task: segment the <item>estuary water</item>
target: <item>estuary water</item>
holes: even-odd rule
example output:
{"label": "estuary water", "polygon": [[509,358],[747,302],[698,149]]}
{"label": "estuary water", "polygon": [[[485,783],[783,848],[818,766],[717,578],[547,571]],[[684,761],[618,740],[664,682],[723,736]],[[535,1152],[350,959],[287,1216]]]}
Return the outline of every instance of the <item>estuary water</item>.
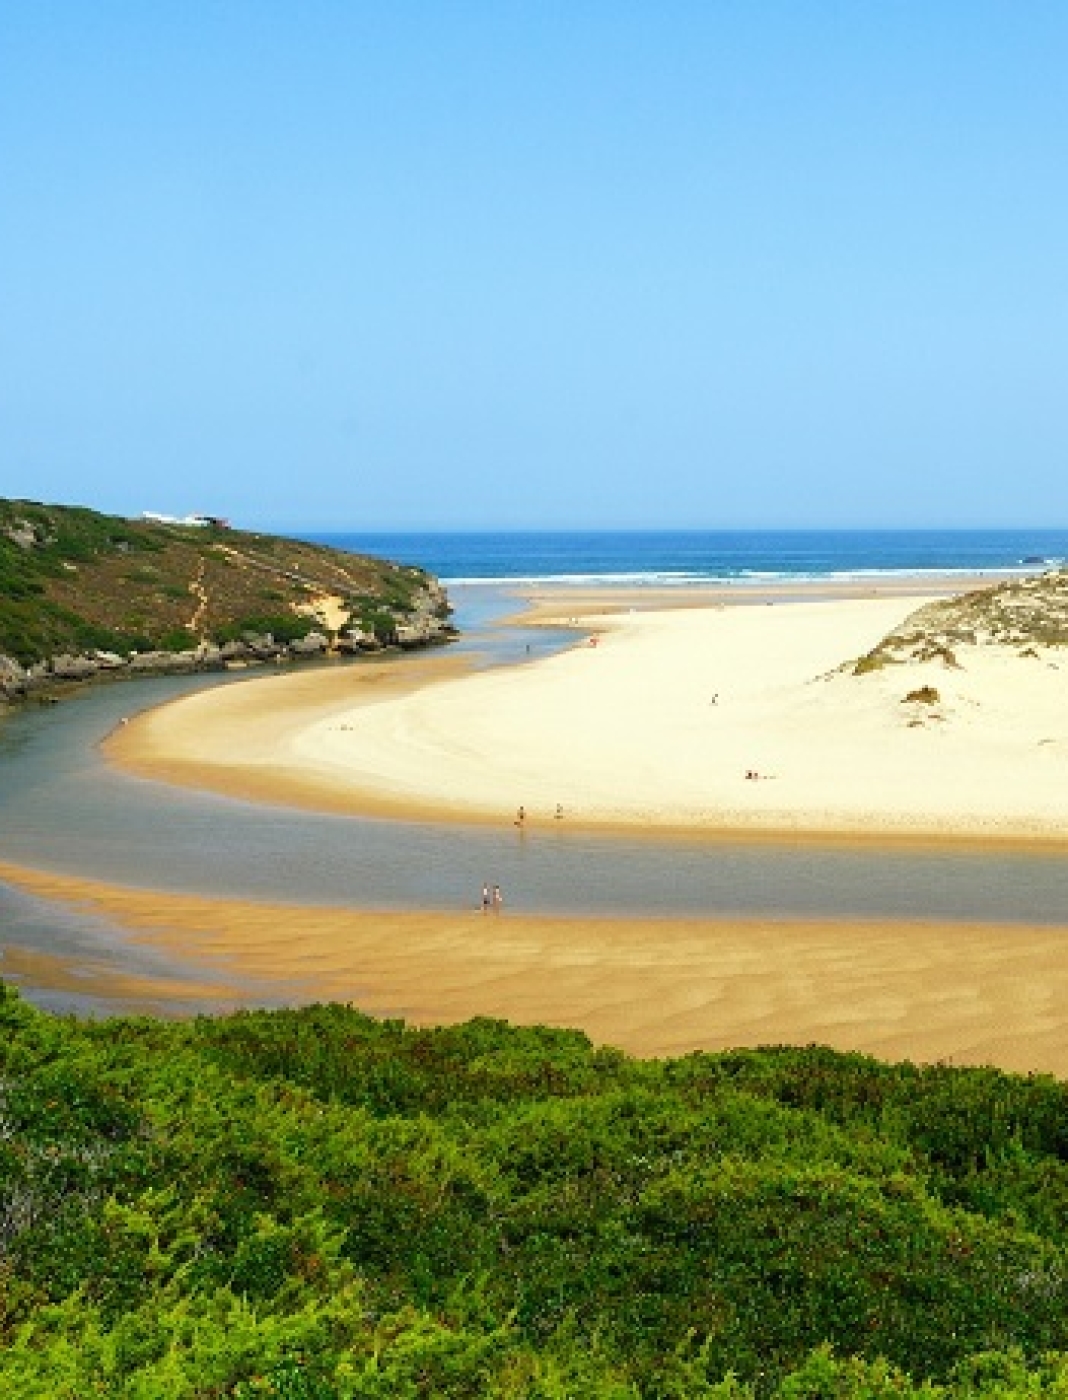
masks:
{"label": "estuary water", "polygon": [[500,830],[347,817],[248,803],[128,776],[103,762],[96,745],[126,715],[211,682],[199,678],[101,687],[58,706],[17,715],[0,730],[0,855],[7,861],[123,884],[220,896],[383,908],[428,907],[446,909],[473,907],[485,879],[503,885],[510,908],[527,912],[591,914],[761,914],[941,918],[1054,924],[1068,921],[1068,861],[1056,856],[950,850],[841,848],[810,845],[609,838],[557,829],[517,832],[509,821]]}
{"label": "estuary water", "polygon": [[[759,915],[844,918],[939,919],[1027,924],[1068,924],[1068,861],[1057,855],[951,849],[835,847],[790,842],[758,843],[612,838],[568,831],[449,826],[347,817],[242,802],[131,777],[103,762],[97,745],[126,715],[220,680],[195,677],[100,686],[56,706],[26,709],[0,724],[0,860],[127,885],[224,897],[378,908],[473,908],[484,881],[501,884],[510,910],[579,915]],[[51,951],[76,959],[84,949],[123,945],[124,967],[152,971],[152,954],[126,945],[122,932],[95,918],[28,898],[0,883],[0,943]],[[484,664],[523,660],[565,643],[564,635],[523,632],[497,622],[514,604],[497,584],[453,586],[465,648]]]}

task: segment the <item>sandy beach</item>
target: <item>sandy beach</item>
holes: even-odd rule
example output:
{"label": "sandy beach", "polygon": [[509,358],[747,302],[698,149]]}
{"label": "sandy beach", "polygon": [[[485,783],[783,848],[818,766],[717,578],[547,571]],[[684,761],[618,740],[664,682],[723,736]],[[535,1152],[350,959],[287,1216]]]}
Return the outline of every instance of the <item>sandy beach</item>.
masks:
{"label": "sandy beach", "polygon": [[[257,799],[338,810],[511,824],[521,803],[528,830],[586,827],[768,839],[1024,841],[1058,849],[1068,836],[1068,710],[1056,652],[1026,658],[999,648],[969,648],[955,668],[936,660],[855,676],[852,664],[924,600],[899,587],[875,592],[733,598],[560,595],[536,599],[526,615],[533,626],[566,623],[576,636],[571,649],[525,664],[480,669],[459,654],[441,653],[377,665],[299,672],[201,692],[119,726],[104,746],[111,759],[142,774]],[[177,970],[170,981],[106,975],[110,993],[131,1003],[215,1006],[336,999],[426,1025],[483,1015],[581,1028],[597,1041],[647,1056],[773,1043],[821,1043],[882,1056],[1068,1074],[1068,974],[1063,955],[1065,929],[961,922],[771,918],[579,918],[457,910],[375,911],[227,900],[128,888],[0,864],[0,879],[32,895],[103,915],[160,951]],[[11,950],[9,971],[46,987],[85,973]],[[936,706],[904,698],[923,684],[938,688]]]}
{"label": "sandy beach", "polygon": [[[813,599],[808,594],[704,600],[666,608],[657,600],[601,596],[593,613],[587,596],[539,598],[532,625],[566,622],[576,631],[575,647],[529,664],[470,672],[456,656],[342,671],[329,676],[295,675],[202,693],[153,711],[122,729],[106,746],[110,757],[142,774],[262,799],[405,817],[507,823],[523,808],[525,827],[552,824],[669,832],[905,839],[1068,841],[1068,709],[1059,654],[1050,648],[1028,658],[1001,647],[966,647],[953,667],[938,658],[856,676],[852,664],[926,600],[901,588],[862,593],[855,589]],[[926,687],[938,694],[934,701],[907,698]]]}
{"label": "sandy beach", "polygon": [[[602,919],[483,915],[475,909],[381,914],[348,909],[218,900],[125,888],[0,864],[0,879],[36,896],[106,915],[179,962],[188,972],[169,986],[175,1003],[202,1000],[220,1010],[261,999],[295,1002],[349,1000],[369,1013],[404,1017],[414,1024],[439,1024],[481,1015],[582,1028],[593,1040],[645,1056],[766,1044],[819,1043],[893,1059],[979,1064],[1068,1076],[1068,974],[1062,929],[953,924],[790,920]],[[9,968],[56,986],[84,984],[84,970],[8,961]],[[168,996],[163,984],[112,976],[108,992],[138,1003]]]}

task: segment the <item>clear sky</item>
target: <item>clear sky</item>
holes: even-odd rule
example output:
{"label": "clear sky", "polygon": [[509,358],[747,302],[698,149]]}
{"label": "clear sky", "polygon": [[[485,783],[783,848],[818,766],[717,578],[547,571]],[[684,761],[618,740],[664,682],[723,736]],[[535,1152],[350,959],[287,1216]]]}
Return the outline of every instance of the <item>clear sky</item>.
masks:
{"label": "clear sky", "polygon": [[0,28],[0,495],[89,504],[110,511],[220,512],[247,526],[352,529],[1068,524],[1068,6],[1059,0],[825,0],[485,0],[300,0],[25,1],[5,6]]}

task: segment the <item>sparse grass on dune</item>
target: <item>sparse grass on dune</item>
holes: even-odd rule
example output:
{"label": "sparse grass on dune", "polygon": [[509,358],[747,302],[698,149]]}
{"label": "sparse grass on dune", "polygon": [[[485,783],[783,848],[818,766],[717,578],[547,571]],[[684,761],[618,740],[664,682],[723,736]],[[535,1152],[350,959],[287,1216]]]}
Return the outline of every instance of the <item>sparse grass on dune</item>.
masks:
{"label": "sparse grass on dune", "polygon": [[998,646],[1037,654],[1034,649],[1068,646],[1068,570],[1062,569],[999,584],[928,603],[910,616],[855,663],[850,663],[855,674],[862,675],[889,665],[937,660],[950,667],[959,665],[958,650],[970,647]]}

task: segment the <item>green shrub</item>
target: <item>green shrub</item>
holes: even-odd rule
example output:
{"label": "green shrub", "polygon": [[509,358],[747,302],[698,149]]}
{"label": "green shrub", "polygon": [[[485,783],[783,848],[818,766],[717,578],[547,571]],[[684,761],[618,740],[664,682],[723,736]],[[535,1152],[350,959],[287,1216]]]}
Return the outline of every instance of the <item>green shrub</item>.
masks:
{"label": "green shrub", "polygon": [[583,1034],[483,1020],[426,1031],[333,1005],[168,1023],[146,1019],[80,1023],[39,1014],[0,982],[0,1394],[20,1395],[312,1396],[665,1397],[960,1397],[1060,1394],[1068,1383],[1068,1089],[1052,1078],[890,1064],[822,1049],[769,1049],[646,1063],[592,1047]]}
{"label": "green shrub", "polygon": [[894,663],[894,659],[885,652],[878,649],[863,656],[856,661],[853,668],[853,675],[860,676],[883,669],[887,666]]}
{"label": "green shrub", "polygon": [[174,652],[182,652],[191,649],[195,644],[196,640],[186,628],[178,627],[165,632],[159,637],[156,645],[159,650]]}
{"label": "green shrub", "polygon": [[270,634],[278,644],[284,644],[307,635],[315,626],[313,619],[296,614],[246,616],[236,621],[212,629],[215,642],[222,643]]}

